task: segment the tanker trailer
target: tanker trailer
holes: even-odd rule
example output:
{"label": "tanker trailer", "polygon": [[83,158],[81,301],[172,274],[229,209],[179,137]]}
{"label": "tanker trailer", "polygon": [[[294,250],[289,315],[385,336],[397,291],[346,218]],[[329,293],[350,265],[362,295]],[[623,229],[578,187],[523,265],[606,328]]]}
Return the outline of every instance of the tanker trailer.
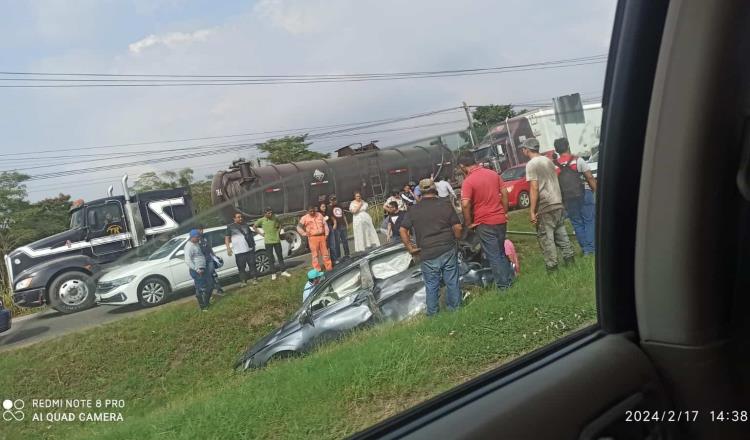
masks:
{"label": "tanker trailer", "polygon": [[435,173],[447,179],[453,178],[455,161],[452,151],[443,145],[429,145],[379,149],[343,157],[287,163],[278,165],[254,166],[252,162],[243,160],[234,161],[230,167],[215,174],[212,184],[212,204],[218,208],[226,222],[230,222],[235,211],[241,212],[251,220],[262,216],[265,207],[271,207],[285,226],[286,239],[290,242],[290,252],[297,253],[304,250],[304,243],[294,227],[298,218],[310,204],[316,204],[335,193],[342,207],[346,210],[356,191],[360,191],[365,199],[381,201],[393,190],[401,190],[407,183]]}

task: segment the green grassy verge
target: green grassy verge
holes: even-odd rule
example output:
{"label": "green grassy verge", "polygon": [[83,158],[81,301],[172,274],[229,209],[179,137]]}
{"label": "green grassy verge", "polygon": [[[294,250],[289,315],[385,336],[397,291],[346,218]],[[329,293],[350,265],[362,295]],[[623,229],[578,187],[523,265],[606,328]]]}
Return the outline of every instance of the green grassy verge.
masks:
{"label": "green grassy verge", "polygon": [[[330,344],[306,357],[277,362],[262,370],[235,374],[231,369],[233,361],[251,343],[280,323],[299,306],[302,282],[301,270],[291,280],[263,281],[260,286],[225,297],[207,313],[200,314],[193,303],[168,306],[159,311],[7,353],[0,356],[0,398],[57,398],[124,399],[124,423],[58,423],[30,422],[30,410],[24,422],[1,422],[0,438],[144,438],[337,438],[351,434],[522,354],[535,349],[595,320],[593,259],[584,259],[552,276],[546,274],[533,236],[515,239],[524,273],[505,296],[491,290],[474,292],[461,310],[429,319],[422,317],[356,332],[340,342]],[[525,217],[518,213],[512,229],[519,230]]]}

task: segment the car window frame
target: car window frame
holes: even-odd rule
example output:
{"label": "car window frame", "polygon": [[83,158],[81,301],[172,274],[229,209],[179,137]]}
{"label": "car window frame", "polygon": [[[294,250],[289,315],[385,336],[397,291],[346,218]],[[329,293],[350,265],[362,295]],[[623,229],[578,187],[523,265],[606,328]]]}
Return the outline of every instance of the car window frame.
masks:
{"label": "car window frame", "polygon": [[[338,274],[329,280],[327,280],[311,293],[308,301],[303,308],[303,310],[309,308],[311,311],[311,315],[313,319],[327,309],[337,304],[346,298],[357,292],[366,288],[362,268],[362,263],[354,265]],[[360,271],[360,287],[330,304],[318,309],[313,310],[312,306],[316,296],[318,295],[330,286],[337,280],[341,278],[351,271],[354,271],[355,269]]]}

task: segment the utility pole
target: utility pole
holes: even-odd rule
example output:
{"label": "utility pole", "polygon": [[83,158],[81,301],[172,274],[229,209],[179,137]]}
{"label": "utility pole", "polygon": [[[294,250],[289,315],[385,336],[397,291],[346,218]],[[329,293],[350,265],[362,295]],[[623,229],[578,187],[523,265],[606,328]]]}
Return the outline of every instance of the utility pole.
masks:
{"label": "utility pole", "polygon": [[463,108],[466,114],[467,119],[469,124],[469,134],[472,147],[476,147],[476,141],[474,132],[473,127],[473,122],[470,110],[466,102],[463,102]]}

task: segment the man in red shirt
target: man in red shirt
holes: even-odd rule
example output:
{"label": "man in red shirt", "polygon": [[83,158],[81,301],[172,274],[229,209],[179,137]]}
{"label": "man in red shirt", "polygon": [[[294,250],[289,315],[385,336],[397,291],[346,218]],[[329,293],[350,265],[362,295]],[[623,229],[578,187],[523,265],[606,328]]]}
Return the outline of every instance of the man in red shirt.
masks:
{"label": "man in red shirt", "polygon": [[503,291],[512,285],[514,275],[512,267],[504,251],[504,244],[506,232],[508,201],[507,193],[502,189],[502,180],[496,172],[478,165],[475,161],[473,153],[466,151],[458,158],[459,166],[465,175],[461,190],[461,202],[465,226],[476,231],[479,236],[483,251],[490,265],[496,285]]}
{"label": "man in red shirt", "polygon": [[323,215],[315,210],[315,206],[308,207],[308,213],[301,218],[297,227],[298,232],[303,236],[307,237],[312,256],[312,266],[320,272],[322,269],[317,257],[322,257],[324,265],[326,271],[332,271],[332,263],[330,257],[329,250],[326,243],[328,235],[330,231]]}

